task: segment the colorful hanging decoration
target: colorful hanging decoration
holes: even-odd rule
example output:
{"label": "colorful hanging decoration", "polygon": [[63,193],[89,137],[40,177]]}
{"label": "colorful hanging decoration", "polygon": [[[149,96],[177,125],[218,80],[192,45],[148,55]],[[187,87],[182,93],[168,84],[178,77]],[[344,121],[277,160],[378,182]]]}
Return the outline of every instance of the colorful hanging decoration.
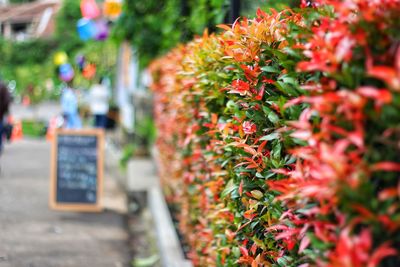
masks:
{"label": "colorful hanging decoration", "polygon": [[79,36],[81,40],[86,41],[93,38],[95,35],[97,31],[96,29],[96,25],[92,20],[84,18],[81,18],[77,23],[77,29]]}
{"label": "colorful hanging decoration", "polygon": [[74,75],[74,71],[71,65],[72,64],[66,63],[59,66],[59,78],[64,81],[67,82],[71,81],[73,79]]}
{"label": "colorful hanging decoration", "polygon": [[101,20],[96,21],[96,33],[94,37],[95,40],[102,41],[106,40],[109,34],[109,30],[107,21],[103,19],[99,19]]}
{"label": "colorful hanging decoration", "polygon": [[87,19],[92,19],[97,18],[100,14],[100,10],[95,0],[82,0],[80,5],[82,16]]}
{"label": "colorful hanging decoration", "polygon": [[103,12],[104,16],[112,20],[116,19],[117,18],[121,15],[122,11],[122,1],[120,0],[105,0],[103,6]]}
{"label": "colorful hanging decoration", "polygon": [[62,51],[58,51],[60,52],[56,52],[54,55],[53,61],[56,66],[62,65],[63,64],[67,62],[68,61],[68,57],[66,53]]}
{"label": "colorful hanging decoration", "polygon": [[81,71],[82,71],[85,65],[85,56],[81,54],[78,54],[75,59],[75,63],[76,63],[80,70]]}
{"label": "colorful hanging decoration", "polygon": [[94,78],[94,77],[96,73],[96,65],[92,63],[88,63],[90,64],[86,64],[83,69],[82,73],[83,77],[89,80]]}

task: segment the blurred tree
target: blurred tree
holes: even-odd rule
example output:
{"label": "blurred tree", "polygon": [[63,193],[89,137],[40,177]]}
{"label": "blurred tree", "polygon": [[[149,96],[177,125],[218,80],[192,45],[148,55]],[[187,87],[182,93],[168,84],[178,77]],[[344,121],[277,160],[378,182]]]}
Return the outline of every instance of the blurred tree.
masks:
{"label": "blurred tree", "polygon": [[268,10],[270,8],[274,8],[278,10],[280,10],[288,6],[292,8],[297,7],[301,6],[300,5],[301,0],[241,0],[241,4],[242,8],[241,11],[241,15],[246,16],[254,16],[255,13],[258,8],[260,8],[264,10]]}
{"label": "blurred tree", "polygon": [[[137,51],[139,56],[140,66],[143,68],[153,59],[169,50],[180,42],[185,42],[191,40],[194,35],[201,35],[206,27],[212,32],[216,30],[215,25],[225,22],[228,16],[231,0],[167,0],[163,1],[155,0],[140,1],[130,0],[125,0],[123,8],[123,14],[116,22],[113,33],[114,38],[120,42],[124,40],[130,41]],[[258,7],[266,10],[271,7],[277,9],[281,9],[286,6],[297,7],[301,0],[240,0],[241,10],[241,15],[253,17]]]}
{"label": "blurred tree", "polygon": [[56,17],[56,30],[55,37],[59,45],[59,49],[64,51],[70,53],[82,46],[83,44],[76,32],[76,25],[77,21],[81,18],[80,4],[80,0],[68,0],[63,2],[62,6]]}
{"label": "blurred tree", "polygon": [[52,79],[53,75],[54,77],[51,61],[52,52],[56,49],[57,43],[53,40],[44,40],[36,39],[23,42],[15,42],[1,38],[0,39],[0,56],[1,60],[0,75],[5,80],[16,80],[16,93],[21,94],[26,94],[28,86],[32,88],[32,98],[33,102],[37,102],[41,98],[48,93],[44,89],[44,84],[47,79]]}
{"label": "blurred tree", "polygon": [[57,46],[56,40],[50,39],[44,39],[46,40],[38,39],[34,39],[22,42],[16,42],[10,41],[0,38],[0,55],[2,55],[2,62],[7,65],[31,64],[40,63],[47,60],[51,54],[51,53]]}
{"label": "blurred tree", "polygon": [[13,4],[24,3],[36,1],[37,0],[9,0],[9,2]]}
{"label": "blurred tree", "polygon": [[206,27],[211,27],[222,22],[225,16],[229,0],[167,0],[161,2],[157,0],[140,1],[128,0],[124,2],[123,13],[116,23],[113,34],[114,38],[119,41],[129,40],[137,50],[139,55],[140,66],[144,67],[154,58],[164,53],[181,41],[185,42],[193,38],[194,34],[201,34]]}

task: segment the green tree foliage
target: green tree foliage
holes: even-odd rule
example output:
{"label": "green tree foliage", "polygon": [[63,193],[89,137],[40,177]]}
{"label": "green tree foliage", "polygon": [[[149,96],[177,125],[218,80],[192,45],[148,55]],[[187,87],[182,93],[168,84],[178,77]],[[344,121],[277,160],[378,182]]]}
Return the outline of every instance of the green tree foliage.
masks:
{"label": "green tree foliage", "polygon": [[[201,35],[207,27],[210,31],[215,31],[218,24],[224,23],[227,19],[229,15],[230,0],[171,0],[159,1],[155,0],[141,1],[128,0],[124,2],[123,13],[115,25],[113,34],[117,41],[129,40],[138,52],[141,67],[144,67],[154,58],[167,52],[179,42],[186,42],[192,39],[196,35]],[[241,7],[242,15],[254,14],[257,8],[261,8],[266,9],[271,7],[280,10],[287,6],[299,6],[299,0],[281,0],[277,1],[267,0],[241,0]]]}
{"label": "green tree foliage", "polygon": [[12,65],[29,64],[41,63],[49,58],[52,52],[57,46],[57,42],[52,39],[35,39],[27,41],[21,42],[16,42],[10,41],[0,38],[0,54],[2,55],[1,60],[2,64],[8,66]]}
{"label": "green tree foliage", "polygon": [[299,0],[242,0],[241,3],[242,4],[241,11],[241,15],[244,16],[252,16],[256,11],[259,8],[263,10],[268,10],[269,8],[273,8],[278,10],[282,10],[286,7],[299,7],[301,1]]}
{"label": "green tree foliage", "polygon": [[21,42],[14,42],[0,38],[0,56],[1,60],[0,71],[0,78],[1,78],[7,81],[16,80],[16,90],[17,94],[29,94],[31,98],[32,102],[38,102],[49,94],[45,88],[45,83],[52,79],[54,75],[53,67],[51,61],[52,52],[57,48],[57,44],[55,40],[51,39],[43,40],[37,39]]}
{"label": "green tree foliage", "polygon": [[143,1],[126,0],[124,4],[124,10],[123,14],[116,23],[114,30],[114,37],[119,41],[127,40],[131,42],[138,51],[140,59],[140,63],[142,67],[146,66],[150,60],[166,52],[179,42],[190,40],[196,34],[201,34],[207,26],[214,25],[222,23],[226,13],[228,0],[192,0],[188,1],[178,0],[159,1],[155,0]]}
{"label": "green tree foliage", "polygon": [[36,1],[34,0],[9,0],[9,2],[13,4],[26,3]]}
{"label": "green tree foliage", "polygon": [[69,0],[67,1],[63,1],[63,5],[57,16],[56,21],[56,32],[55,37],[59,45],[59,49],[70,53],[77,49],[79,49],[83,44],[76,32],[76,25],[77,21],[81,18],[80,4],[80,0]]}

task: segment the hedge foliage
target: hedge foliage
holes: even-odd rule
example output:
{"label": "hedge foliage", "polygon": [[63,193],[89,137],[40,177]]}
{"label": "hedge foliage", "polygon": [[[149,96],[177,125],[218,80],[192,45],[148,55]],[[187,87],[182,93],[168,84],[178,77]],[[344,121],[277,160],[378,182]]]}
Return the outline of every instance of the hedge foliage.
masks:
{"label": "hedge foliage", "polygon": [[231,26],[219,25],[225,31],[217,35],[205,35],[177,48],[151,64],[154,84],[156,122],[159,133],[158,141],[160,174],[168,201],[179,209],[179,228],[190,248],[189,256],[196,266],[344,266],[349,267],[400,266],[400,162],[399,158],[400,116],[400,18],[400,1],[394,0],[315,0],[311,6],[304,1],[302,9],[264,12],[259,10],[255,19],[244,18]]}
{"label": "hedge foliage", "polygon": [[[180,42],[188,42],[196,35],[201,35],[206,26],[215,31],[215,25],[226,21],[229,17],[230,6],[232,2],[228,0],[166,0],[162,1],[156,0],[139,1],[129,0],[123,2],[123,13],[117,21],[113,28],[113,37],[120,42],[126,40],[130,42],[136,50],[141,69],[145,67],[157,57],[164,54],[174,47]],[[241,13],[245,14],[252,13],[260,6],[271,5],[275,8],[280,9],[287,5],[294,6],[299,6],[299,0],[277,0],[271,1],[267,4],[265,0],[241,0]]]}

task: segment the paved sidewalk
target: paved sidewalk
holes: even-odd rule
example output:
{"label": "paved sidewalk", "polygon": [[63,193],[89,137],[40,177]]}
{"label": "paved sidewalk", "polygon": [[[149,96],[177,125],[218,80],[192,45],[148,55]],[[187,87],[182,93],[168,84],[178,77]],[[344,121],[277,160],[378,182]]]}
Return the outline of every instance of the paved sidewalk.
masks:
{"label": "paved sidewalk", "polygon": [[52,101],[48,102],[43,102],[38,105],[28,106],[24,106],[21,104],[17,104],[13,103],[11,107],[11,113],[16,120],[27,119],[31,119],[42,120],[47,122],[56,115],[60,115],[62,113],[60,103],[56,101]]}
{"label": "paved sidewalk", "polygon": [[105,201],[106,211],[98,214],[53,211],[48,208],[49,188],[49,177],[50,145],[44,141],[24,140],[7,146],[4,154],[0,159],[1,170],[0,179],[0,267],[110,267],[129,266],[130,256],[127,242],[128,236],[124,219],[121,213],[126,209],[123,195],[116,185],[106,167],[105,176]]}

